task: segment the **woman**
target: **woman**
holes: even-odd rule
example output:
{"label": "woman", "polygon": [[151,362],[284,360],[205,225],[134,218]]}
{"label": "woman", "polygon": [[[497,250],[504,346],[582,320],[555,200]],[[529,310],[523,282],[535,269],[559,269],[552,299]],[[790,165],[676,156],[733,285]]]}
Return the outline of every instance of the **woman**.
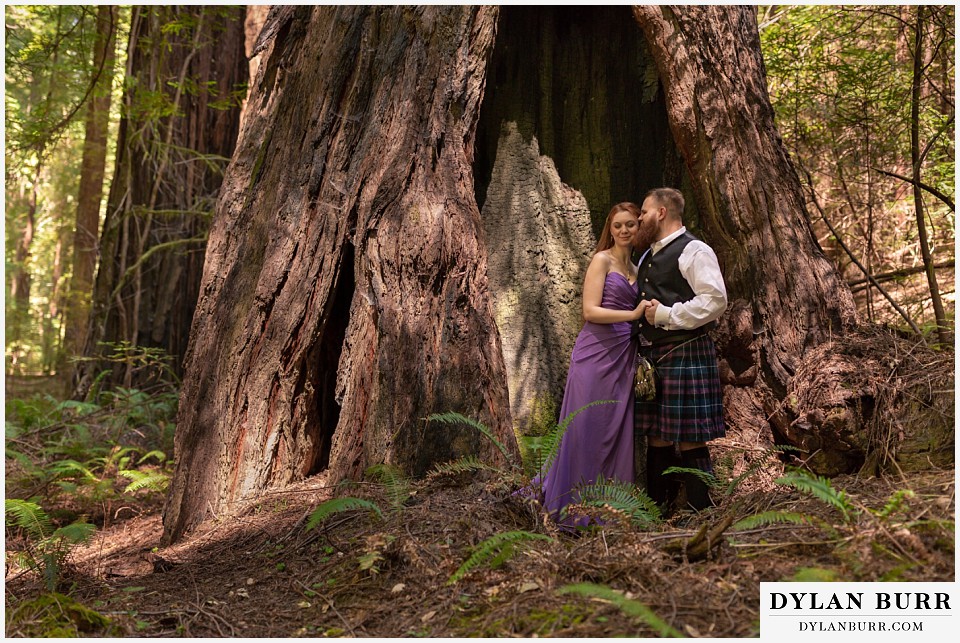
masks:
{"label": "woman", "polygon": [[603,400],[617,401],[583,409],[573,418],[562,439],[558,454],[549,471],[533,482],[542,485],[541,498],[546,509],[554,519],[566,526],[583,525],[589,521],[585,518],[575,520],[560,515],[566,505],[580,501],[573,488],[582,483],[593,483],[599,477],[627,482],[634,481],[633,424],[633,375],[637,350],[636,340],[631,338],[632,322],[643,316],[643,307],[637,305],[637,268],[629,261],[640,214],[637,204],[626,202],[612,206],[584,280],[582,305],[585,322],[573,349],[560,416],[562,420],[590,403]]}

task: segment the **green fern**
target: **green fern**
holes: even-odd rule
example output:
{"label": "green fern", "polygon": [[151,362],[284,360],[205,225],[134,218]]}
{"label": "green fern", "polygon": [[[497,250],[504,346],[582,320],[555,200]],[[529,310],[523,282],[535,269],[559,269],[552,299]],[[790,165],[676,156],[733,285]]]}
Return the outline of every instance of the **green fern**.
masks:
{"label": "green fern", "polygon": [[55,479],[60,478],[84,478],[88,480],[98,480],[98,477],[85,465],[72,459],[65,459],[50,464],[46,469],[50,476]]}
{"label": "green fern", "polygon": [[756,514],[743,519],[735,523],[731,529],[735,531],[752,529],[763,525],[788,523],[795,524],[809,524],[817,521],[812,516],[802,513],[782,511],[769,511]]}
{"label": "green fern", "polygon": [[433,414],[427,417],[427,422],[437,422],[450,425],[466,425],[478,431],[490,440],[498,449],[503,455],[506,460],[512,467],[516,466],[515,460],[501,441],[497,439],[487,427],[478,421],[456,412],[449,412],[440,414]]}
{"label": "green fern", "polygon": [[575,417],[585,410],[602,404],[619,403],[619,400],[597,400],[581,407],[571,413],[540,439],[539,446],[536,450],[536,468],[540,476],[550,469],[558,453],[563,436]]}
{"label": "green fern", "polygon": [[60,528],[56,529],[50,537],[53,542],[58,544],[63,543],[69,545],[79,544],[85,542],[95,533],[96,529],[95,525],[83,522],[75,522]]}
{"label": "green fern", "polygon": [[311,514],[305,526],[305,530],[309,531],[317,527],[328,517],[337,513],[358,509],[366,509],[376,513],[381,519],[383,515],[379,506],[372,502],[363,499],[352,497],[342,497],[329,500],[318,505]]}
{"label": "green fern", "polygon": [[683,634],[664,621],[646,605],[636,600],[628,598],[607,586],[590,583],[581,583],[562,586],[557,590],[559,594],[573,594],[591,598],[597,598],[612,603],[629,617],[637,618],[643,621],[661,637],[685,638]]}
{"label": "green fern", "polygon": [[494,568],[505,561],[514,554],[519,546],[533,540],[554,541],[549,536],[525,531],[510,531],[496,534],[478,544],[465,562],[448,578],[447,585],[451,585],[457,582],[467,574],[488,561]]}
{"label": "green fern", "polygon": [[911,499],[915,497],[915,493],[909,489],[899,489],[892,494],[882,509],[873,512],[879,519],[884,520],[888,518],[893,514],[902,509],[907,499]]}
{"label": "green fern", "polygon": [[137,466],[144,464],[145,461],[151,458],[155,458],[159,464],[164,463],[167,459],[167,455],[163,451],[159,450],[152,450],[140,457],[137,462]]}
{"label": "green fern", "polygon": [[483,462],[477,456],[469,455],[450,462],[435,465],[433,469],[426,475],[428,479],[434,478],[445,475],[453,475],[484,470],[497,470]]}
{"label": "green fern", "polygon": [[764,451],[764,452],[742,473],[731,481],[726,488],[724,492],[724,496],[729,496],[746,480],[765,468],[773,456],[788,452],[800,452],[798,448],[788,445],[776,445]]}
{"label": "green fern", "polygon": [[775,481],[776,483],[791,486],[801,491],[809,493],[818,499],[840,510],[847,523],[851,518],[851,514],[857,514],[856,508],[849,501],[845,492],[836,490],[827,479],[801,470],[794,470]]}
{"label": "green fern", "polygon": [[160,471],[146,471],[134,470],[119,470],[117,474],[132,481],[124,488],[124,493],[133,493],[142,489],[148,489],[159,492],[164,492],[167,488],[169,484],[170,478],[167,474]]}
{"label": "green fern", "polygon": [[632,483],[613,480],[606,480],[600,477],[595,483],[577,486],[575,490],[579,495],[579,503],[588,506],[607,507],[623,513],[629,517],[632,523],[642,527],[654,525],[661,522],[661,513],[655,502],[643,491]]}
{"label": "green fern", "polygon": [[671,474],[690,474],[695,476],[710,488],[715,488],[719,486],[721,482],[712,474],[695,468],[672,466],[664,470],[664,475]]}
{"label": "green fern", "polygon": [[371,466],[365,470],[365,476],[376,479],[384,484],[385,491],[393,507],[398,508],[402,507],[404,502],[410,497],[410,480],[402,472],[399,468],[393,465],[384,463]]}
{"label": "green fern", "polygon": [[19,499],[5,499],[6,524],[12,524],[24,530],[30,540],[39,541],[45,539],[54,531],[48,515],[38,504]]}
{"label": "green fern", "polygon": [[42,576],[49,592],[55,590],[60,578],[60,572],[64,561],[74,546],[88,540],[95,531],[95,525],[82,522],[75,522],[60,528],[54,529],[46,512],[38,504],[18,499],[5,499],[6,522],[23,528],[27,535],[26,550],[12,553],[12,558],[22,567],[34,570]]}

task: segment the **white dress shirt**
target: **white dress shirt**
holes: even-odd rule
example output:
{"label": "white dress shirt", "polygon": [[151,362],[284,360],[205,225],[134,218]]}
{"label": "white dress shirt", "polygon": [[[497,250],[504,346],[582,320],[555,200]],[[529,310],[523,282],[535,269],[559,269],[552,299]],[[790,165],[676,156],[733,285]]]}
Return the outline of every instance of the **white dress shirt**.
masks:
{"label": "white dress shirt", "polygon": [[[681,274],[689,284],[695,296],[689,301],[668,306],[661,304],[655,310],[655,326],[668,330],[693,330],[717,319],[727,308],[727,297],[724,282],[715,253],[708,245],[697,239],[687,244],[680,256],[678,262]],[[652,244],[649,251],[653,256],[672,241],[687,231],[682,225],[679,230]]]}

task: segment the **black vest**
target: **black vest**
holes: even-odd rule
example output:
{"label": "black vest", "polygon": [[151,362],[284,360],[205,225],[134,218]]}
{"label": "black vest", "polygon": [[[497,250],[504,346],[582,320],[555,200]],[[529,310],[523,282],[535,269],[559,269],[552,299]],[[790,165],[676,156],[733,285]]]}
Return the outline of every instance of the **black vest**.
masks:
{"label": "black vest", "polygon": [[[686,231],[665,246],[655,256],[648,252],[638,268],[638,301],[656,299],[662,304],[668,306],[689,301],[696,295],[681,273],[679,267],[679,259],[685,247],[692,241],[697,240],[693,235]],[[662,343],[670,341],[672,337],[682,338],[689,337],[692,332],[704,332],[714,326],[713,322],[693,331],[689,330],[669,330],[655,327],[647,322],[645,318],[641,318],[639,330],[649,342]]]}

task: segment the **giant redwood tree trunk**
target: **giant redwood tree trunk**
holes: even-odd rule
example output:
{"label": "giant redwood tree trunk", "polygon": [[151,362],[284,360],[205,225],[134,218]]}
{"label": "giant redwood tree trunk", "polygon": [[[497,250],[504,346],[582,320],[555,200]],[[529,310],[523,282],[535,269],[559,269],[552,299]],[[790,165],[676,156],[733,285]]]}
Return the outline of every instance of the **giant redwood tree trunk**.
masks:
{"label": "giant redwood tree trunk", "polygon": [[472,452],[495,458],[494,446],[474,429],[426,424],[427,414],[453,410],[480,420],[513,449],[504,366],[488,293],[486,257],[472,177],[474,134],[498,12],[486,7],[288,7],[273,8],[261,33],[261,61],[237,149],[227,172],[209,242],[182,392],[176,444],[177,467],[164,513],[164,540],[173,541],[206,516],[227,512],[269,487],[329,468],[334,479],[361,474],[372,463],[391,462],[412,474],[422,474],[434,463]]}
{"label": "giant redwood tree trunk", "polygon": [[[810,399],[810,408],[801,408],[803,398],[794,379],[810,350],[850,332],[857,321],[852,296],[822,252],[811,232],[799,181],[777,131],[767,89],[754,8],[746,7],[694,6],[680,7],[634,7],[634,14],[653,53],[666,96],[670,130],[688,169],[701,231],[718,254],[725,275],[730,303],[717,336],[729,423],[770,428],[777,440],[803,446],[815,457],[810,464],[832,474],[847,468],[864,455],[848,443],[858,425],[840,412],[834,425],[808,419],[822,416],[824,398]],[[817,353],[825,378],[829,369],[823,353]]]}
{"label": "giant redwood tree trunk", "polygon": [[[238,133],[242,87],[249,77],[244,50],[244,11],[242,7],[146,6],[133,8],[126,75],[128,79],[118,141],[116,166],[100,243],[100,264],[97,275],[85,351],[90,358],[108,355],[115,350],[103,343],[160,349],[171,357],[173,370],[179,373],[187,347],[190,326],[199,290],[207,232],[227,160],[232,154]],[[109,383],[141,386],[158,374],[150,369],[139,371],[133,362],[109,363],[82,362],[76,385],[82,395],[102,368],[110,369]]]}

